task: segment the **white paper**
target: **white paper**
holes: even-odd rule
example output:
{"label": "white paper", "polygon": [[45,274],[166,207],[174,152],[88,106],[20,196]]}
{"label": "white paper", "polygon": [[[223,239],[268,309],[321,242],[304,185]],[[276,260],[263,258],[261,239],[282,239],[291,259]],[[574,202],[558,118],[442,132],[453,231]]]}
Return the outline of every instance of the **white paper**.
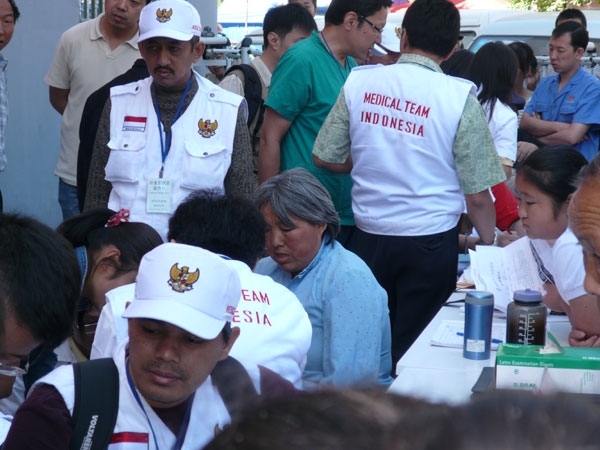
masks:
{"label": "white paper", "polygon": [[542,291],[542,282],[538,274],[537,266],[531,251],[528,238],[524,237],[503,248],[492,246],[477,246],[475,251],[469,250],[471,263],[471,275],[475,283],[476,289],[493,293],[494,297],[494,307],[506,313],[507,306],[512,300],[513,293],[517,290],[530,289]]}
{"label": "white paper", "polygon": [[[459,320],[443,320],[431,339],[430,344],[436,346],[459,348],[463,348],[464,336],[464,322]],[[492,323],[492,338],[491,349],[496,351],[499,341],[504,343],[506,331],[506,324],[502,323]]]}

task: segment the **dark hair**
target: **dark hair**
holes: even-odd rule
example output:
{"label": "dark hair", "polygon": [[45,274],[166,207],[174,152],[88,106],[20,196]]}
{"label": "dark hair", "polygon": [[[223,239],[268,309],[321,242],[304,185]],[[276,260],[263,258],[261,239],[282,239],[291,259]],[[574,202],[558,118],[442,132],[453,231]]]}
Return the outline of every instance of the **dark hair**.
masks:
{"label": "dark hair", "polygon": [[[236,420],[205,447],[205,450],[239,450],[246,449],[261,450],[280,449],[295,450],[318,449],[342,449],[346,450],[387,449],[386,443],[397,434],[395,428],[405,420],[418,417],[424,422],[438,415],[450,415],[452,408],[447,405],[430,403],[424,400],[387,393],[383,389],[359,390],[347,389],[341,390],[321,389],[315,392],[303,392],[296,395],[275,397],[243,409],[238,420]],[[405,443],[412,443],[410,430],[406,428]],[[401,448],[443,448],[441,447],[422,447],[415,445],[407,445]]]}
{"label": "dark hair", "polygon": [[123,222],[116,226],[110,227],[105,227],[106,223],[116,212],[106,208],[96,208],[70,218],[61,223],[57,229],[74,247],[86,247],[89,262],[95,261],[96,254],[104,248],[113,244],[120,252],[119,260],[112,263],[117,272],[128,272],[137,270],[143,255],[163,243],[159,234],[149,225],[139,222]]}
{"label": "dark hair", "polygon": [[18,323],[30,331],[33,336],[42,341],[49,348],[54,348],[70,335],[75,314],[75,306],[80,293],[81,276],[78,263],[71,245],[60,235],[35,219],[16,215],[0,214],[0,337],[4,335],[4,321],[8,311],[13,312]]}
{"label": "dark hair", "polygon": [[537,68],[537,60],[531,47],[527,44],[520,41],[511,42],[508,46],[514,51],[517,57],[519,68],[526,75],[529,71],[534,72]]}
{"label": "dark hair", "polygon": [[505,104],[510,104],[510,96],[514,85],[518,67],[518,59],[514,52],[504,43],[498,41],[496,42],[488,42],[478,50],[474,57],[471,67],[470,79],[478,86],[479,90],[477,97],[480,103],[483,105],[489,102],[489,112],[488,121],[491,119],[496,102],[499,101]]}
{"label": "dark hair", "polygon": [[458,42],[460,33],[460,15],[454,4],[446,0],[415,0],[407,9],[401,26],[405,31],[408,41],[411,47],[433,54],[439,57],[445,57],[450,54]]}
{"label": "dark hair", "polygon": [[503,450],[508,449],[529,450],[548,449],[557,450],[597,448],[600,440],[600,433],[597,426],[600,416],[599,407],[589,399],[579,394],[567,393],[556,393],[541,395],[528,391],[494,390],[457,407],[455,413],[452,417],[452,428],[446,437],[453,444],[445,447],[462,450]]}
{"label": "dark hair", "polygon": [[562,23],[555,28],[552,33],[552,38],[555,39],[570,33],[571,41],[571,45],[575,51],[579,48],[586,50],[589,40],[589,35],[587,30],[578,23],[573,21],[568,21]]}
{"label": "dark hair", "polygon": [[588,164],[586,158],[575,148],[563,145],[557,145],[544,147],[532,153],[520,163],[517,169],[517,175],[522,177],[552,199],[555,218],[558,214],[560,209],[576,189],[579,174],[582,168]]}
{"label": "dark hair", "polygon": [[212,191],[199,191],[192,194],[182,203],[178,206],[169,222],[168,240],[174,240],[179,243],[200,247],[245,263],[252,269],[263,252],[265,247],[266,222],[260,210],[249,200],[238,197],[226,197]]}
{"label": "dark hair", "polygon": [[343,23],[345,15],[349,12],[354,12],[361,18],[368,17],[378,12],[383,8],[390,8],[392,4],[392,0],[332,0],[325,14],[325,25],[339,25]]}
{"label": "dark hair", "polygon": [[439,65],[445,74],[466,79],[469,79],[469,75],[473,59],[475,54],[469,50],[461,49],[451,53],[453,54]]}
{"label": "dark hair", "polygon": [[268,204],[282,224],[288,227],[295,227],[293,217],[303,220],[313,225],[327,224],[325,232],[331,242],[335,240],[340,230],[340,220],[329,193],[323,185],[309,172],[303,168],[295,168],[286,171],[262,183],[254,193],[254,203],[260,210]]}
{"label": "dark hair", "polygon": [[[315,8],[316,11],[317,9],[317,0],[311,0]],[[288,4],[293,4],[293,0],[288,0]]]}
{"label": "dark hair", "polygon": [[581,171],[580,176],[580,182],[586,181],[591,179],[600,177],[600,153],[596,153],[593,158],[589,161],[588,165],[584,167]]}
{"label": "dark hair", "polygon": [[226,322],[222,330],[222,336],[225,343],[226,344],[228,344],[231,336],[232,330],[231,326],[231,322]]}
{"label": "dark hair", "polygon": [[555,23],[555,27],[559,26],[559,22],[579,20],[584,28],[587,29],[587,22],[585,14],[581,10],[574,8],[567,8],[559,13],[556,19]]}
{"label": "dark hair", "polygon": [[272,32],[276,33],[283,40],[286,35],[296,28],[308,33],[318,29],[313,17],[308,10],[301,5],[294,3],[289,4],[278,6],[269,9],[264,18],[263,25],[263,45],[266,49],[269,45],[268,38],[268,34]]}
{"label": "dark hair", "polygon": [[15,2],[15,0],[8,0],[13,12],[13,17],[15,24],[20,16],[20,12]]}

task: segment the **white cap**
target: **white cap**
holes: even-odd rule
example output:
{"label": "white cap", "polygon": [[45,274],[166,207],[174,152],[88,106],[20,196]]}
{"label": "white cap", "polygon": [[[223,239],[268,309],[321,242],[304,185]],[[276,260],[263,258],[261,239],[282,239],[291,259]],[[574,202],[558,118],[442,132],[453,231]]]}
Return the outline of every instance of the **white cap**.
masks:
{"label": "white cap", "polygon": [[123,314],[123,318],[143,318],[163,321],[181,328],[198,337],[209,340],[216,338],[226,323],[231,321],[240,298],[241,288],[239,277],[235,271],[226,265],[222,258],[208,251],[198,247],[174,243],[165,243],[149,252],[142,258],[136,280],[134,298]]}
{"label": "white cap", "polygon": [[185,0],[159,0],[148,3],[141,11],[139,23],[139,34],[138,42],[157,37],[171,38],[180,41],[189,41],[194,36],[200,36],[202,29],[200,17],[198,12],[195,7]]}

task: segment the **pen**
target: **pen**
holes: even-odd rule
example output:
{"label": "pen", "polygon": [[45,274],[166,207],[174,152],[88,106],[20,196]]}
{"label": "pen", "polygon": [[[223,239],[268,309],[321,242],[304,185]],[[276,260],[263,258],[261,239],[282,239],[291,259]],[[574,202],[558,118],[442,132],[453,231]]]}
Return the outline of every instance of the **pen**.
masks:
{"label": "pen", "polygon": [[[504,342],[501,340],[492,338],[491,341],[491,343],[495,344],[499,344]],[[464,333],[462,332],[456,332],[457,336],[464,336]]]}

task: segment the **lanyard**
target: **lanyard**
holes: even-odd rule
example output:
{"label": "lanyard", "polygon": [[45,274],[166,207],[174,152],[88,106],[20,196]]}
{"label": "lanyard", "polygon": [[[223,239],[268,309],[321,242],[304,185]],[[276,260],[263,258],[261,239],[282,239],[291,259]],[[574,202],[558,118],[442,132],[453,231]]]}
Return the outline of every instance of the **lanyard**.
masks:
{"label": "lanyard", "polygon": [[193,78],[193,73],[189,79],[183,94],[168,132],[165,133],[165,138],[163,141],[163,134],[161,117],[156,86],[154,83],[154,91],[153,89],[155,111],[157,116],[161,147],[162,162],[159,174],[159,178],[163,178],[165,161],[170,149],[172,138],[172,126],[179,117],[188,92],[191,86]]}
{"label": "lanyard", "polygon": [[[189,424],[195,393],[188,399],[188,403],[184,418],[179,431],[173,450],[179,450],[182,448]],[[137,403],[146,417],[148,424],[151,430],[156,450],[160,450],[154,429],[146,411],[131,378],[129,367],[129,359],[127,359],[126,366],[126,373],[128,382],[131,392],[132,392]]]}
{"label": "lanyard", "polygon": [[336,57],[331,48],[322,31],[321,30],[320,35],[321,39],[325,45],[329,53],[335,61],[344,81],[345,81],[348,75],[348,70],[347,57],[346,60],[346,67],[344,67]]}

